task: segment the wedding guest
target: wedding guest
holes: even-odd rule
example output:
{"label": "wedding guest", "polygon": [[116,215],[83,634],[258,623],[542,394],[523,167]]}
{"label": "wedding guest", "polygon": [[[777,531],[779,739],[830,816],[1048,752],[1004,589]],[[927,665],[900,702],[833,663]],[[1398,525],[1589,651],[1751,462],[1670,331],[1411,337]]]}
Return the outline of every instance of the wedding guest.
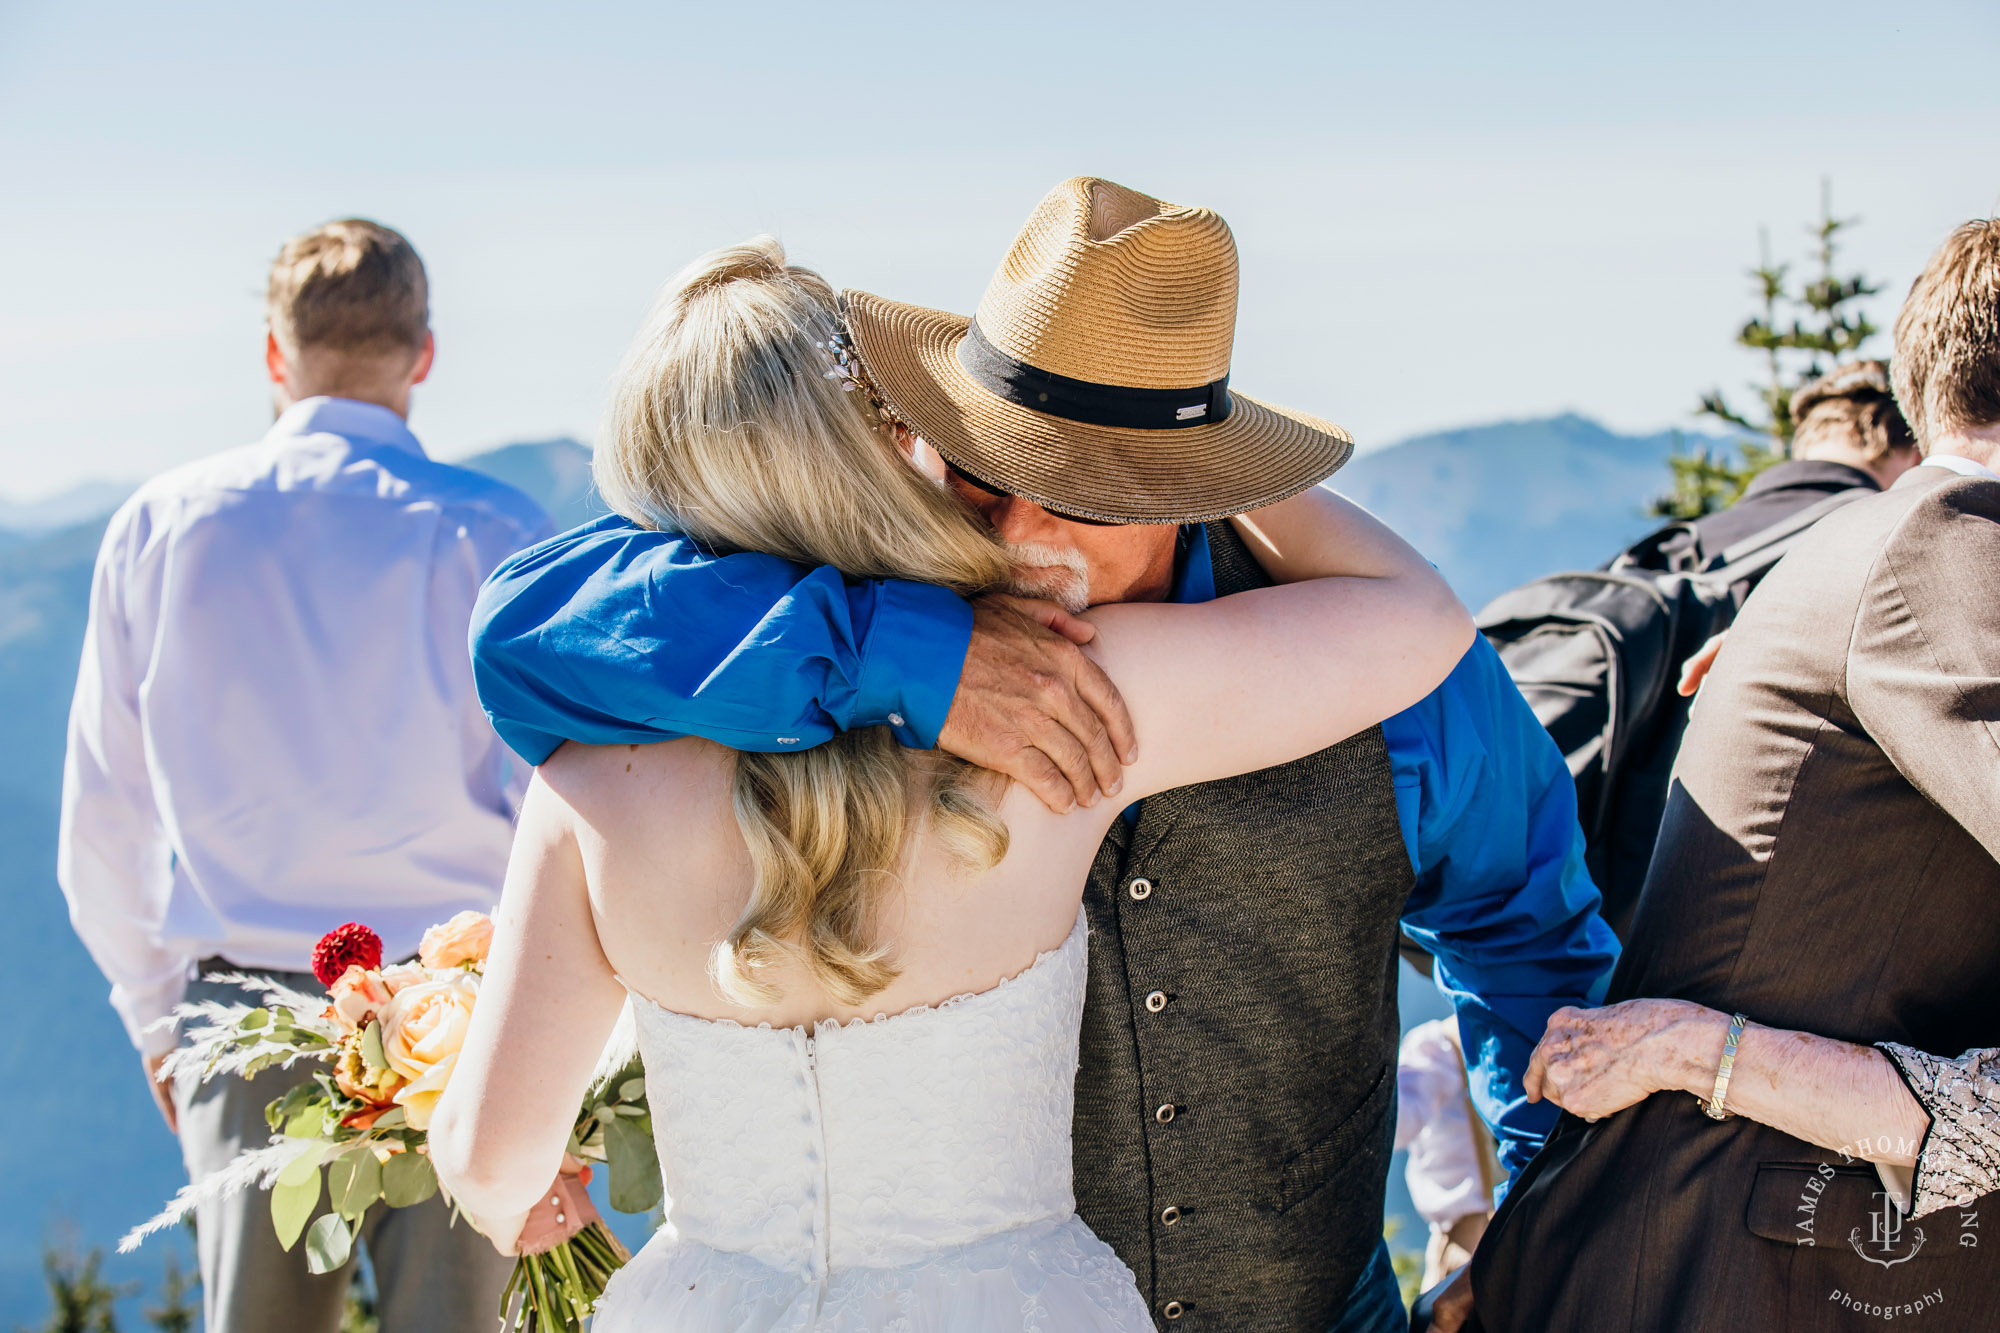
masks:
{"label": "wedding guest", "polygon": [[1920,461],[1909,426],[1893,399],[1888,364],[1879,360],[1861,360],[1842,364],[1798,390],[1790,404],[1795,427],[1790,458],[1760,472],[1734,504],[1692,522],[1703,554],[1714,554],[1774,526],[1832,494],[1851,489],[1883,490]]}
{"label": "wedding guest", "polygon": [[[1466,1059],[1454,1017],[1422,1023],[1405,1033],[1399,1050],[1395,1147],[1406,1152],[1405,1179],[1414,1207],[1429,1227],[1420,1291],[1434,1287],[1467,1263],[1490,1217],[1499,1177],[1491,1136],[1474,1109],[1467,1080]],[[1590,1011],[1564,1009],[1560,1013],[1584,1013]]]}
{"label": "wedding guest", "polygon": [[[1530,1070],[1528,1089],[1593,1118],[1566,1116],[1503,1205],[1472,1261],[1478,1321],[1494,1333],[1603,1329],[1607,1310],[1628,1330],[1848,1328],[1852,1310],[1911,1314],[1947,1300],[1965,1327],[2000,1306],[2000,1266],[1978,1246],[1978,1202],[2000,1184],[1993,1050],[2000,1040],[2000,806],[2000,595],[2000,223],[1976,220],[1954,231],[1915,283],[1896,322],[1895,391],[1924,459],[1887,490],[1822,519],[1750,598],[1710,676],[1679,757],[1665,824],[1608,1011],[1556,1016]],[[1945,1209],[1927,1231],[1904,1221]]]}
{"label": "wedding guest", "polygon": [[[404,419],[433,362],[425,268],[404,236],[371,222],[347,219],[287,241],[268,276],[266,362],[278,418],[262,441],[177,468],[151,480],[111,518],[98,559],[68,738],[58,872],[77,931],[99,965],[192,1179],[268,1141],[263,1109],[310,1068],[168,1088],[155,1077],[175,1038],[164,1019],[179,1001],[241,999],[216,973],[258,971],[310,991],[313,946],[325,932],[355,918],[379,931],[392,958],[414,953],[425,926],[497,901],[525,777],[479,712],[464,643],[479,584],[507,555],[549,534],[549,520],[528,496],[476,473],[431,461]],[[197,1230],[207,1333],[332,1333],[340,1327],[350,1274],[309,1275],[302,1247],[281,1250],[264,1193],[249,1191],[200,1207]],[[378,1286],[383,1333],[490,1330],[509,1265],[436,1199],[412,1209],[376,1209],[362,1231]]]}
{"label": "wedding guest", "polygon": [[[1574,788],[1560,755],[1483,638],[1475,641],[1443,684],[1415,706],[1335,747],[1281,766],[1157,794],[1127,808],[1100,845],[1085,894],[1091,959],[1074,1112],[1077,1211],[1133,1270],[1163,1327],[1243,1333],[1385,1333],[1408,1323],[1381,1230],[1394,1120],[1398,925],[1432,953],[1475,1062],[1471,1090],[1506,1171],[1518,1171],[1538,1149],[1554,1110],[1527,1103],[1519,1080],[1550,1012],[1598,999],[1617,952],[1582,857]],[[482,598],[474,644],[482,698],[509,744],[538,764],[566,740],[623,745],[698,735],[742,750],[807,748],[850,728],[887,724],[906,746],[941,749],[1030,783],[1017,738],[1069,675],[1057,636],[996,636],[994,627],[1112,602],[1206,602],[1271,581],[1228,520],[1351,445],[1337,427],[1257,403],[1230,381],[1237,273],[1234,239],[1218,215],[1080,176],[1048,193],[972,319],[848,291],[844,312],[855,346],[931,474],[1000,534],[1019,568],[1016,593],[971,603],[947,591],[744,550],[717,553],[679,533],[608,517],[525,553],[498,572]],[[1095,784],[1080,745],[1068,765],[1085,805],[1118,794],[1117,761]],[[1180,369],[1164,377],[1153,358],[1169,346]]]}

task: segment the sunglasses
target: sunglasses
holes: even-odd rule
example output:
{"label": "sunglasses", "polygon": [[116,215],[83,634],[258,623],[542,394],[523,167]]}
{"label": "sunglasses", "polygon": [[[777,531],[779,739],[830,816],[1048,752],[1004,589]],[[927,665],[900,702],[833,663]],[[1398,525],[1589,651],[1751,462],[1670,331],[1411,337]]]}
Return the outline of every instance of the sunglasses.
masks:
{"label": "sunglasses", "polygon": [[[969,486],[986,494],[1005,499],[1015,498],[1012,493],[968,473],[946,458],[945,465],[950,475]],[[1067,522],[1087,526],[1127,526],[1116,522],[1081,517],[1051,509],[1046,509],[1052,516]]]}

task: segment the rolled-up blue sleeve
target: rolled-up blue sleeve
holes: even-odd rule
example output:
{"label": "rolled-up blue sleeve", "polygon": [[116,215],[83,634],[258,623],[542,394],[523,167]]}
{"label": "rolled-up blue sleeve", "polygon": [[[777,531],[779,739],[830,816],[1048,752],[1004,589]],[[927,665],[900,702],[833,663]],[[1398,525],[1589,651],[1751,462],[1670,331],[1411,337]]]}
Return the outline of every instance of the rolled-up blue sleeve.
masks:
{"label": "rolled-up blue sleeve", "polygon": [[1527,1103],[1521,1080],[1550,1015],[1561,1006],[1600,1004],[1618,955],[1618,942],[1599,914],[1600,896],[1586,869],[1574,788],[1561,753],[1532,713],[1489,644],[1480,637],[1438,691],[1384,726],[1417,882],[1404,914],[1404,927],[1435,959],[1435,980],[1455,1004],[1475,1105],[1496,1136],[1501,1163],[1513,1176],[1534,1156],[1560,1113],[1552,1103]]}
{"label": "rolled-up blue sleeve", "polygon": [[470,641],[478,697],[500,737],[525,760],[538,765],[566,739],[595,744],[647,743],[696,734],[737,749],[770,752],[809,748],[846,729],[886,723],[909,747],[932,747],[950,708],[970,640],[971,608],[951,591],[904,581],[849,581],[831,567],[811,567],[758,553],[714,555],[681,534],[646,530],[611,516],[530,547],[498,567],[475,605]]}

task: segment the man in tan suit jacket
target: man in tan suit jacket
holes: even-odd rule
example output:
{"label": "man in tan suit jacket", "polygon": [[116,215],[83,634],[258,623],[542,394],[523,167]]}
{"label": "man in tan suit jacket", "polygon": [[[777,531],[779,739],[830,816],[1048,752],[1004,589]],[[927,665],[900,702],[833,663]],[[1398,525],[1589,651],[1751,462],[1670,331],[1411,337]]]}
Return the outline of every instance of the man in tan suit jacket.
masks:
{"label": "man in tan suit jacket", "polygon": [[[1864,1047],[1885,1042],[1947,1057],[2000,1045],[2000,352],[2000,224],[1973,223],[1955,233],[1914,288],[1897,326],[1896,393],[1927,457],[1886,492],[1829,516],[1808,533],[1749,600],[1702,692],[1679,758],[1660,841],[1609,1001],[1661,996]],[[1661,1090],[1592,1123],[1568,1115],[1510,1194],[1473,1260],[1478,1320],[1489,1333],[1839,1329],[1932,1310],[1940,1328],[2000,1323],[2000,1238],[1980,1243],[2000,1217],[1979,1195],[2000,1182],[2000,1086],[1960,1079],[1950,1099],[1912,1077],[1908,1088],[1932,1123],[1916,1166],[1917,1215],[1859,1151],[1830,1151],[1744,1115],[1714,1121],[1695,1097]],[[1949,1137],[1966,1163],[1932,1152]],[[1782,1066],[1759,1070],[1776,1086]]]}

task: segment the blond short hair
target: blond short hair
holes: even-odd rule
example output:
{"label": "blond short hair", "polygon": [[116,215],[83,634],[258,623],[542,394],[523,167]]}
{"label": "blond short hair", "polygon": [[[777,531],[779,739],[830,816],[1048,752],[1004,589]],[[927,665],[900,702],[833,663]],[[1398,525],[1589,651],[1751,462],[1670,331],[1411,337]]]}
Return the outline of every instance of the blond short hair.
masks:
{"label": "blond short hair", "polygon": [[1896,396],[1919,442],[1926,447],[1939,434],[2000,422],[2000,221],[1981,219],[1964,223],[1949,236],[1914,283],[1895,323],[1894,379]]}
{"label": "blond short hair", "polygon": [[332,222],[288,240],[270,269],[266,298],[267,320],[281,348],[289,357],[309,348],[358,355],[381,355],[423,348],[429,331],[427,274],[411,242],[396,231],[364,219],[352,218]]}

